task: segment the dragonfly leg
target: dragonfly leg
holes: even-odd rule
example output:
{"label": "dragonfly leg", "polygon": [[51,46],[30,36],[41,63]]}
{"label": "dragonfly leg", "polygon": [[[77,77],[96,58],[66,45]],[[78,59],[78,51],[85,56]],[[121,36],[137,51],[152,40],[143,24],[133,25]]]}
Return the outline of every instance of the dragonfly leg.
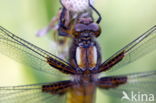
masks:
{"label": "dragonfly leg", "polygon": [[69,36],[69,33],[68,33],[70,30],[70,25],[69,25],[71,22],[70,11],[69,11],[65,8],[63,7],[60,17],[59,23],[58,34],[61,36]]}
{"label": "dragonfly leg", "polygon": [[68,28],[64,25],[66,12],[67,12],[66,8],[63,7],[62,10],[60,17],[60,20],[59,27],[61,27],[65,29],[66,29]]}

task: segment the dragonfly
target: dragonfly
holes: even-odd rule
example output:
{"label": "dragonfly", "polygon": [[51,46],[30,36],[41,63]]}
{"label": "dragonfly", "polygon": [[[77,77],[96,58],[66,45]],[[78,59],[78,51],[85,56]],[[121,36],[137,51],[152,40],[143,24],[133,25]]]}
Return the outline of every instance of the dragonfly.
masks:
{"label": "dragonfly", "polygon": [[[100,49],[100,45],[96,42],[96,38],[100,36],[101,30],[99,24],[95,22],[90,18],[83,17],[85,18],[79,18],[76,24],[73,24],[74,28],[70,31],[74,34],[72,44],[69,51],[69,59],[70,60],[66,61],[46,51],[19,37],[2,27],[0,27],[0,52],[16,60],[37,70],[43,72],[52,76],[58,77],[66,75],[68,79],[54,82],[36,84],[15,86],[8,86],[0,87],[0,103],[35,103],[43,103],[95,103],[96,97],[95,95],[98,88],[102,91],[109,91],[109,93],[114,95],[120,98],[122,97],[122,91],[125,95],[125,92],[130,93],[132,90],[138,92],[145,92],[152,93],[156,96],[155,88],[156,90],[155,82],[156,84],[156,71],[150,71],[133,73],[116,75],[105,75],[99,76],[102,74],[113,71],[116,71],[128,64],[131,63],[149,53],[155,50],[156,46],[156,26],[154,26],[140,36],[136,39],[121,49],[105,61],[102,62],[102,59]],[[69,32],[64,31],[68,34]]]}

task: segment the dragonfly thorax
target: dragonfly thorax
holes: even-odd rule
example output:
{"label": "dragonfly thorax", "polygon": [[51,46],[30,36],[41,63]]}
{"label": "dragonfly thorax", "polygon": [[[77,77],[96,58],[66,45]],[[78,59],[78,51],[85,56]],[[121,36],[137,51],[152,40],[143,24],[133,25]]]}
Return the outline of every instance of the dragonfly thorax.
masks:
{"label": "dragonfly thorax", "polygon": [[101,58],[99,50],[98,45],[95,40],[95,37],[94,36],[87,33],[82,34],[79,38],[75,38],[73,41],[73,43],[70,50],[70,58],[71,64],[73,64],[75,68],[79,68],[83,73],[83,74],[87,74],[91,73],[91,70],[95,68],[97,68],[98,65],[101,61],[100,57]]}
{"label": "dragonfly thorax", "polygon": [[75,40],[76,43],[79,47],[88,48],[91,46],[94,46],[95,44],[93,40],[94,37],[90,36],[88,33],[84,33],[81,35],[82,36],[76,39]]}

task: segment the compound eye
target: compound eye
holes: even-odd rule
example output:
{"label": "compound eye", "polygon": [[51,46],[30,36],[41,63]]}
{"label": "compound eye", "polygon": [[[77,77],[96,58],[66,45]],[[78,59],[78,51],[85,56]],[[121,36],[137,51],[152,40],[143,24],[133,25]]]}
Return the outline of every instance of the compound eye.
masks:
{"label": "compound eye", "polygon": [[99,25],[95,23],[91,23],[93,24],[90,24],[88,28],[89,28],[89,31],[90,29],[97,38],[101,33],[101,29]]}
{"label": "compound eye", "polygon": [[75,27],[75,31],[77,32],[81,32],[85,30],[86,28],[87,27],[83,24],[76,24]]}
{"label": "compound eye", "polygon": [[90,30],[94,31],[95,32],[99,31],[100,28],[98,27],[100,26],[95,23],[93,23],[89,25]]}

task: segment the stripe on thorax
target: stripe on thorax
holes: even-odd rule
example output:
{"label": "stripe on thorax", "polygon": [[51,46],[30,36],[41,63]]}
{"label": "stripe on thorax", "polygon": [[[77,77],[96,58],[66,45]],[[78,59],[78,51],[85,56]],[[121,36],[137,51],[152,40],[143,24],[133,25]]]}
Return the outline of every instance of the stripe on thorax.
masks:
{"label": "stripe on thorax", "polygon": [[90,68],[94,68],[96,66],[97,62],[97,50],[95,46],[92,46],[88,48],[78,47],[77,46],[76,53],[76,61],[78,66],[82,69]]}

